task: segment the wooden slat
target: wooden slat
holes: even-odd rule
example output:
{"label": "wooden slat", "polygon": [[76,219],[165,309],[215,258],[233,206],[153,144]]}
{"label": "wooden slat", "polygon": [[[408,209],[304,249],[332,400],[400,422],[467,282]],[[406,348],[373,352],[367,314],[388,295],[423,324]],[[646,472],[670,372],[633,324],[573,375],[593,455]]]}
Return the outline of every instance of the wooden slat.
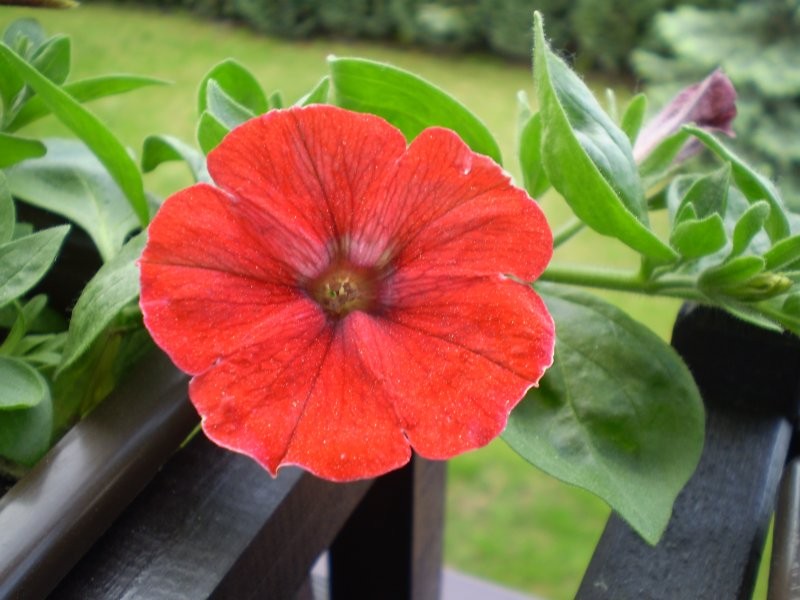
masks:
{"label": "wooden slat", "polygon": [[769,579],[768,600],[793,600],[800,597],[800,458],[795,458],[784,471],[775,517],[772,552]]}
{"label": "wooden slat", "polygon": [[51,597],[59,599],[116,598],[157,600],[217,598],[243,600],[251,598],[291,598],[302,585],[317,556],[330,544],[337,532],[371,485],[371,480],[342,485],[325,482],[297,469],[284,469],[276,480],[248,457],[217,448],[200,435],[170,461],[161,472],[63,582]]}
{"label": "wooden slat", "polygon": [[796,414],[800,383],[800,346],[797,339],[754,328],[723,314],[701,308],[688,313],[677,323],[672,341],[695,375],[707,406],[707,432],[704,453],[697,471],[677,500],[669,527],[658,545],[650,548],[618,516],[611,516],[577,594],[580,600],[610,599],[749,598],[751,594],[778,485],[793,431],[787,417]]}
{"label": "wooden slat", "polygon": [[141,361],[122,385],[86,419],[75,426],[26,477],[0,499],[0,598],[22,598],[29,600],[44,597],[148,482],[191,430],[198,418],[186,399],[186,377],[177,371],[163,354],[155,351]]}
{"label": "wooden slat", "polygon": [[[331,585],[331,598],[335,600],[376,597],[387,600],[435,600],[440,594],[444,505],[445,463],[429,461],[415,457],[408,467],[379,478],[347,523],[330,549]],[[380,590],[380,594],[374,597],[375,590]]]}

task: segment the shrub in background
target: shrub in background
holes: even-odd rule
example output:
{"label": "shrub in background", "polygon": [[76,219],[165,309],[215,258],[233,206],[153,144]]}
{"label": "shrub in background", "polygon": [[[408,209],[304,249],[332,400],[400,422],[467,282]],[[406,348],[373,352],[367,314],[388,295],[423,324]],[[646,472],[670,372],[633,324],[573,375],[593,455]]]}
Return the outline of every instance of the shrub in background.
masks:
{"label": "shrub in background", "polygon": [[322,26],[325,30],[331,33],[348,37],[384,38],[390,36],[394,28],[394,21],[392,17],[390,8],[391,0],[338,0],[334,1],[322,2],[319,8],[319,19]]}
{"label": "shrub in background", "polygon": [[480,0],[391,0],[391,14],[396,23],[398,34],[401,40],[408,43],[417,43],[425,46],[460,50],[477,46],[482,40],[482,32],[480,10]]}
{"label": "shrub in background", "polygon": [[633,56],[634,68],[649,84],[651,97],[665,98],[686,83],[721,67],[733,82],[739,94],[739,114],[733,126],[738,137],[734,142],[740,152],[756,163],[778,182],[788,203],[796,210],[800,209],[800,81],[800,3],[795,0],[760,0],[743,3],[730,10],[704,10],[689,6],[682,6],[673,12],[660,14],[654,21],[656,47],[636,51]]}
{"label": "shrub in background", "polygon": [[258,31],[283,37],[298,38],[308,37],[319,29],[319,7],[325,0],[234,0],[235,13],[242,18]]}
{"label": "shrub in background", "polygon": [[499,54],[509,57],[530,60],[533,37],[531,18],[534,10],[540,11],[544,16],[548,30],[548,35],[554,46],[563,49],[573,50],[576,46],[569,19],[570,10],[574,2],[567,0],[481,0],[481,11],[485,38],[489,47]]}

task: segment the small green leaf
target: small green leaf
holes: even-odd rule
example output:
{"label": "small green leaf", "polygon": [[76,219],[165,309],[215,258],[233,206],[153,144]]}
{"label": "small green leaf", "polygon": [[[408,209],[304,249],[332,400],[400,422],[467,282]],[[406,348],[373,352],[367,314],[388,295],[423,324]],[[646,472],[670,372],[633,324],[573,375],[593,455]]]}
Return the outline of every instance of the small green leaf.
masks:
{"label": "small green leaf", "polygon": [[746,211],[742,214],[736,222],[733,233],[732,244],[731,257],[737,256],[743,253],[747,248],[755,236],[761,231],[770,211],[770,205],[765,201],[757,201],[748,207]]}
{"label": "small green leaf", "polygon": [[484,154],[501,164],[501,153],[497,143],[485,125],[458,101],[437,87],[416,75],[389,65],[362,59],[330,57],[328,61],[333,85],[335,104],[346,109],[375,114],[382,117],[401,130],[409,141],[425,129],[432,126],[446,127],[454,131],[476,152]]}
{"label": "small green leaf", "polygon": [[721,217],[726,214],[727,200],[731,173],[730,166],[727,164],[718,170],[695,180],[689,188],[682,200],[682,206],[692,205],[698,218],[702,219],[715,214]]}
{"label": "small green leaf", "polygon": [[125,197],[107,171],[92,153],[82,144],[74,140],[47,139],[48,154],[43,158],[17,165],[7,171],[9,186],[13,194],[29,203],[64,216],[77,224],[88,233],[96,245],[104,261],[108,261],[119,251],[128,235],[137,227],[138,221]]}
{"label": "small green leaf", "polygon": [[199,120],[197,130],[197,141],[205,156],[218,145],[229,131],[229,129],[208,111],[204,111]]}
{"label": "small green leaf", "polygon": [[283,94],[279,91],[274,91],[276,92],[271,93],[268,99],[270,109],[282,109],[284,106]]}
{"label": "small green leaf", "polygon": [[43,401],[47,386],[35,370],[29,368],[21,360],[5,357],[0,357],[0,379],[3,383],[0,393],[0,411],[14,410],[33,407]]}
{"label": "small green leaf", "polygon": [[621,128],[629,140],[631,144],[634,144],[644,121],[647,108],[647,99],[645,95],[641,93],[633,97],[627,106],[621,120]]}
{"label": "small green leaf", "polygon": [[211,80],[216,81],[218,86],[232,99],[255,115],[264,114],[270,106],[260,85],[250,71],[234,59],[227,59],[214,66],[204,77],[200,85],[198,97],[198,114],[202,115],[208,108],[207,84]]}
{"label": "small green leaf", "polygon": [[70,70],[71,62],[71,43],[69,37],[61,35],[57,35],[49,39],[37,49],[30,62],[40,73],[55,84],[60,85],[66,81]]}
{"label": "small green leaf", "polygon": [[[128,75],[109,75],[81,80],[63,85],[61,89],[74,98],[77,102],[82,103],[109,96],[119,94],[138,89],[145,86],[166,84],[163,80],[147,77]],[[25,102],[5,128],[7,132],[12,132],[51,113],[49,106],[39,97],[35,96]]]}
{"label": "small green leaf", "polygon": [[195,182],[211,182],[210,177],[206,169],[206,162],[203,154],[187,144],[174,137],[166,135],[152,135],[145,138],[142,153],[142,170],[146,173],[150,172],[162,163],[177,160],[183,160],[189,167]]}
{"label": "small green leaf", "polygon": [[37,158],[45,155],[46,151],[45,145],[38,140],[15,136],[0,132],[0,168],[4,168],[30,158]]}
{"label": "small green leaf", "polygon": [[549,189],[550,183],[543,167],[541,151],[541,143],[542,131],[541,114],[537,112],[529,117],[522,128],[519,135],[519,159],[525,188],[532,198],[538,198]]}
{"label": "small green leaf", "polygon": [[670,243],[684,258],[695,259],[712,254],[723,248],[727,241],[727,236],[722,218],[719,214],[712,214],[704,219],[694,220],[689,220],[679,223],[673,230],[670,237]]}
{"label": "small green leaf", "polygon": [[668,173],[679,152],[684,146],[689,137],[688,131],[680,131],[665,138],[646,156],[640,161],[639,172],[641,176],[649,181],[654,181],[660,179]]}
{"label": "small green leaf", "polygon": [[207,82],[207,88],[206,92],[207,100],[207,111],[212,115],[229,130],[232,129],[256,116],[256,115],[225,92],[221,86],[213,78]]}
{"label": "small green leaf", "polygon": [[[12,22],[6,29],[3,35],[2,42],[6,44],[23,57],[29,56],[47,40],[47,34],[39,22],[33,18],[21,18]],[[28,52],[24,52],[24,48],[28,48]]]}
{"label": "small green leaf", "polygon": [[146,225],[149,221],[150,215],[140,172],[136,163],[123,146],[104,124],[65,92],[29,65],[7,47],[0,43],[0,64],[10,65],[16,72],[41,98],[59,120],[76,134],[96,155],[105,166],[123,191],[142,225]]}
{"label": "small green leaf", "polygon": [[560,192],[577,216],[588,226],[602,234],[614,237],[655,261],[670,262],[676,259],[676,253],[649,229],[643,191],[628,139],[604,112],[583,82],[550,50],[545,41],[541,16],[537,11],[534,15],[534,73],[542,118],[542,156],[547,175],[554,188]]}
{"label": "small green leaf", "polygon": [[0,307],[19,297],[32,288],[51,267],[69,230],[69,226],[65,225],[44,230],[12,241],[0,246]]}
{"label": "small green leaf", "polygon": [[779,270],[799,260],[800,260],[800,234],[779,240],[763,255],[766,262],[765,269],[771,271]]}
{"label": "small green leaf", "polygon": [[556,322],[557,339],[554,364],[539,383],[513,412],[503,438],[522,456],[551,475],[599,495],[651,544],[656,543],[668,522],[674,500],[693,472],[701,454],[704,436],[704,414],[700,395],[690,374],[677,353],[652,332],[616,308],[589,295],[562,292],[551,286],[537,286]]}
{"label": "small green leaf", "polygon": [[6,357],[0,357],[0,378],[3,382],[3,388],[0,392],[0,447],[0,456],[15,463],[31,467],[49,448],[52,432],[52,418],[53,414],[50,391],[46,382],[36,370],[17,359]]}
{"label": "small green leaf", "polygon": [[73,310],[63,356],[56,377],[69,367],[87,351],[106,328],[119,314],[124,308],[136,299],[139,293],[139,275],[137,261],[146,242],[146,232],[142,232],[130,240],[113,260],[105,264],[88,283],[78,300]]}
{"label": "small green leaf", "polygon": [[327,103],[330,89],[330,76],[325,76],[306,94],[296,101],[295,106],[306,106],[312,104],[322,104]]}
{"label": "small green leaf", "polygon": [[724,290],[745,284],[749,280],[763,271],[766,263],[763,257],[751,255],[746,255],[733,258],[722,264],[707,269],[701,273],[699,280],[700,287],[711,292]]}
{"label": "small green leaf", "polygon": [[5,339],[0,347],[0,355],[13,356],[21,356],[20,342],[32,327],[37,319],[44,309],[46,305],[47,299],[43,294],[39,294],[22,306],[15,302],[7,306],[15,308],[16,317]]}
{"label": "small green leaf", "polygon": [[702,129],[692,126],[684,126],[684,130],[694,136],[722,159],[730,163],[734,179],[737,185],[751,203],[763,200],[768,202],[771,210],[765,224],[765,228],[771,240],[775,242],[789,235],[790,229],[785,208],[776,187],[765,177],[758,173],[735,154],[727,148],[715,137]]}
{"label": "small green leaf", "polygon": [[0,245],[10,241],[13,237],[16,220],[16,215],[15,206],[10,193],[5,175],[0,171]]}

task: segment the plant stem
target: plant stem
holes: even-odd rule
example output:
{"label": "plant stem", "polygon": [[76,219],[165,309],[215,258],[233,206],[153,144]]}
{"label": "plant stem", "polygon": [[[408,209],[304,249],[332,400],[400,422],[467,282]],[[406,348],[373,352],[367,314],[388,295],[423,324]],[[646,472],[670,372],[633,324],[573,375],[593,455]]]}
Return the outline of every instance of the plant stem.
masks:
{"label": "plant stem", "polygon": [[586,225],[579,218],[574,218],[563,226],[556,232],[554,234],[553,244],[554,248],[558,248],[561,245],[566,242],[583,229]]}
{"label": "plant stem", "polygon": [[695,278],[686,276],[665,276],[658,279],[645,279],[637,272],[606,269],[552,265],[539,277],[540,281],[644,294],[666,296],[699,301],[705,300],[705,296],[698,291]]}

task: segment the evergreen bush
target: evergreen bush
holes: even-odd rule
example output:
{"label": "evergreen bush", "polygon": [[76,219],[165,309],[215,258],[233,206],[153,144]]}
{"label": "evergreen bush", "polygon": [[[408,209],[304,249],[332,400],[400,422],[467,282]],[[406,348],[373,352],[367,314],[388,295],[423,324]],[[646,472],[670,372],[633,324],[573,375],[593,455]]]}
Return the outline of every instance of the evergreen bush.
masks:
{"label": "evergreen bush", "polygon": [[400,39],[408,43],[417,43],[425,46],[460,50],[473,47],[479,44],[482,38],[482,32],[480,12],[480,0],[391,0],[391,15],[395,21]]}
{"label": "evergreen bush", "polygon": [[494,51],[508,57],[530,60],[533,41],[531,24],[534,10],[538,10],[544,15],[549,37],[556,48],[574,50],[575,44],[568,17],[573,3],[568,0],[481,0],[481,13],[483,17],[484,34],[489,47]]}
{"label": "evergreen bush", "polygon": [[649,85],[651,96],[665,98],[690,81],[698,80],[720,66],[734,83],[739,95],[739,114],[733,126],[738,138],[734,142],[740,152],[764,169],[783,189],[784,197],[795,210],[800,209],[800,81],[800,3],[796,0],[757,0],[743,3],[730,10],[704,10],[690,6],[683,6],[674,11],[660,14],[654,21],[654,31],[658,46],[647,50],[637,50],[633,55],[633,66]]}
{"label": "evergreen bush", "polygon": [[293,38],[302,38],[309,37],[319,29],[319,7],[325,0],[234,0],[234,11],[255,29],[270,34]]}
{"label": "evergreen bush", "polygon": [[391,0],[337,0],[335,1],[322,2],[319,8],[319,19],[322,26],[325,30],[333,34],[354,37],[381,38],[390,36],[394,28],[390,7]]}

